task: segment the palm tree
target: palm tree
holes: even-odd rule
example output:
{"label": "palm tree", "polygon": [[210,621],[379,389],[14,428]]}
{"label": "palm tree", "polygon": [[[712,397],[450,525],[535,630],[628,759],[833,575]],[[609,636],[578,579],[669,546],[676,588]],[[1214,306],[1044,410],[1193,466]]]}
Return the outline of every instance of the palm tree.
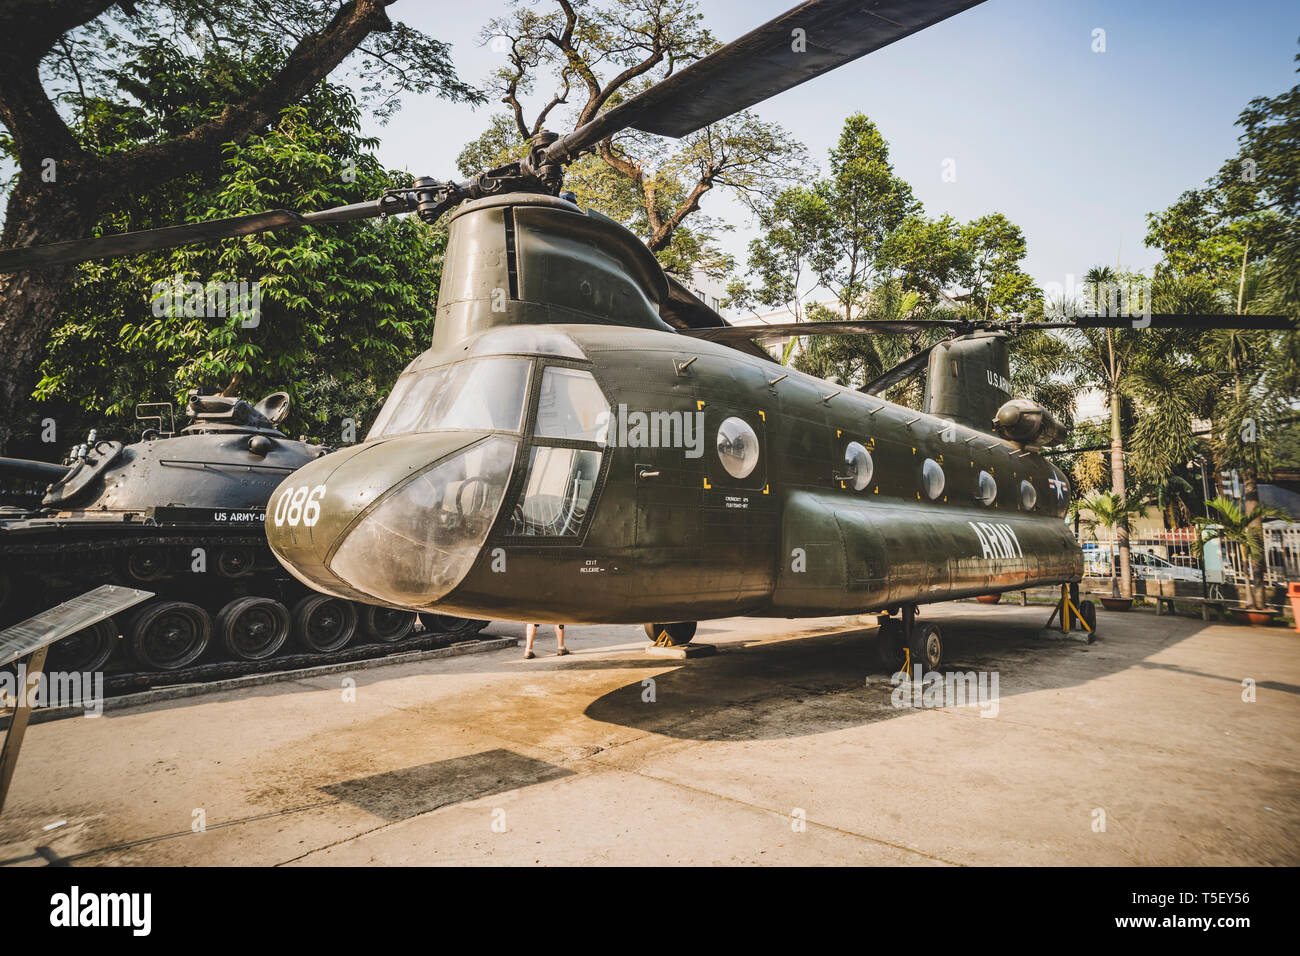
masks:
{"label": "palm tree", "polygon": [[[1100,386],[1108,395],[1110,414],[1110,459],[1112,492],[1122,500],[1126,498],[1125,451],[1121,423],[1125,390],[1124,383],[1131,361],[1136,361],[1144,354],[1159,353],[1165,335],[1152,335],[1152,330],[1079,328],[1066,333],[1073,346],[1072,355],[1074,367],[1083,380]],[[1132,575],[1130,563],[1128,511],[1120,515],[1114,529],[1119,551],[1119,572],[1122,597],[1132,596]],[[1138,276],[1119,276],[1107,266],[1091,268],[1085,275],[1084,284],[1091,289],[1093,299],[1106,299],[1105,292],[1115,281],[1137,281]]]}
{"label": "palm tree", "polygon": [[1197,543],[1198,554],[1203,552],[1205,542],[1218,539],[1236,543],[1241,547],[1246,563],[1246,585],[1248,606],[1253,609],[1263,609],[1263,589],[1255,590],[1255,564],[1263,557],[1262,535],[1256,533],[1256,523],[1275,518],[1286,518],[1286,514],[1270,506],[1258,505],[1249,512],[1236,506],[1230,499],[1220,496],[1207,503],[1215,515],[1209,518],[1194,518],[1195,523],[1201,531]]}
{"label": "palm tree", "polygon": [[[1121,528],[1127,532],[1129,518],[1140,517],[1146,510],[1146,503],[1137,497],[1125,498],[1114,492],[1097,492],[1079,501],[1079,509],[1091,512],[1092,517],[1083,521],[1096,538],[1095,532],[1098,527],[1111,531],[1109,550],[1112,586],[1112,597],[1117,598],[1121,596],[1116,564],[1115,545]],[[1126,533],[1122,543],[1127,544]],[[1131,596],[1131,586],[1128,594],[1123,596]]]}

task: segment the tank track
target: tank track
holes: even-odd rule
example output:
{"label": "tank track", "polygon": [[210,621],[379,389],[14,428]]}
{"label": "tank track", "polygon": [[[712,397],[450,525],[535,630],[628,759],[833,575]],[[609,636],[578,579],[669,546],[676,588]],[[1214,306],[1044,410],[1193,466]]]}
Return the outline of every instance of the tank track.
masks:
{"label": "tank track", "polygon": [[[431,630],[414,630],[396,641],[380,642],[366,633],[363,624],[368,606],[334,599],[355,609],[354,635],[337,648],[310,650],[299,640],[299,621],[291,617],[296,607],[316,594],[286,573],[273,556],[259,525],[249,526],[249,531],[71,519],[9,512],[0,521],[0,629],[101,584],[118,584],[153,591],[156,595],[103,628],[114,636],[109,660],[92,668],[105,670],[106,686],[120,693],[146,686],[210,680],[382,656],[399,652],[444,646],[471,638],[489,622],[423,615]],[[201,654],[174,667],[152,666],[131,651],[131,622],[147,609],[171,600],[199,606],[208,616],[209,637]],[[221,639],[222,610],[242,598],[262,598],[277,602],[291,614],[290,635],[272,655],[254,661],[233,655]],[[47,666],[77,669],[81,645],[111,640],[91,629],[58,642]],[[195,548],[203,549],[204,572],[192,571]],[[81,653],[82,663],[97,655]]]}

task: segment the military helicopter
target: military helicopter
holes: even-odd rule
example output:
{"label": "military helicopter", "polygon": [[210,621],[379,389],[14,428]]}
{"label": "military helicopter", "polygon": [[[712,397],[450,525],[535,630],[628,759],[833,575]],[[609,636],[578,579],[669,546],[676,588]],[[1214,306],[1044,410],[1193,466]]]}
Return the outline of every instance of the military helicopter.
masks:
{"label": "military helicopter", "polygon": [[[656,644],[687,645],[701,620],[737,615],[792,617],[882,611],[882,655],[893,666],[907,653],[930,670],[941,665],[944,638],[937,624],[915,622],[917,605],[1034,586],[1079,582],[1082,553],[1063,521],[1070,497],[1068,478],[1039,453],[1066,433],[1046,409],[1010,395],[1007,336],[1018,328],[1131,327],[1132,318],[1112,316],[1014,326],[966,321],[834,322],[754,329],[730,326],[665,272],[637,236],[595,210],[582,211],[562,189],[565,165],[625,127],[677,138],[973,6],[979,0],[815,0],[797,7],[563,135],[541,134],[525,159],[456,183],[423,178],[369,202],[304,214],[282,211],[0,252],[0,269],[24,268],[148,250],[277,228],[329,224],[412,211],[429,223],[452,213],[433,341],[403,372],[364,442],[298,468],[272,495],[265,528],[276,557],[303,583],[328,594],[406,610],[540,622],[643,623]],[[860,391],[782,367],[752,340],[760,334],[889,334],[938,327],[950,335]],[[871,393],[928,366],[923,412],[890,403]],[[1151,316],[1150,325],[1286,327],[1284,320],[1257,317]],[[802,51],[791,45],[793,30],[807,39]]]}

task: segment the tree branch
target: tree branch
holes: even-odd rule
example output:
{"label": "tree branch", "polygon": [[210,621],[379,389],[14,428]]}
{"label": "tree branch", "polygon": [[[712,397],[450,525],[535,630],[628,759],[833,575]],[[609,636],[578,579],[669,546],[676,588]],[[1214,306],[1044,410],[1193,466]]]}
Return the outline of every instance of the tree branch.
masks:
{"label": "tree branch", "polygon": [[305,95],[345,59],[370,33],[386,31],[392,26],[383,7],[393,0],[348,0],[321,32],[304,37],[291,53],[283,67],[271,81],[244,101],[227,107],[220,115],[180,136],[162,143],[147,145],[102,161],[102,178],[109,187],[138,180],[165,170],[170,178],[179,170],[194,169],[219,160],[224,144],[243,139],[254,131],[271,123],[282,108]]}

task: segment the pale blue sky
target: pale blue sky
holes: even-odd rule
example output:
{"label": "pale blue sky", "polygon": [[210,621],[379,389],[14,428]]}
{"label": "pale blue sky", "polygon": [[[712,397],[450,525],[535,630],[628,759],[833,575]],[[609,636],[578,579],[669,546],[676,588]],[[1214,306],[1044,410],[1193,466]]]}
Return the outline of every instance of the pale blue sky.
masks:
{"label": "pale blue sky", "polygon": [[[890,145],[897,172],[910,182],[931,216],[948,212],[964,221],[998,210],[1023,227],[1029,242],[1028,270],[1040,283],[1061,282],[1099,262],[1149,270],[1159,255],[1143,246],[1146,213],[1166,207],[1183,190],[1198,185],[1236,150],[1236,116],[1252,97],[1278,93],[1294,85],[1300,3],[1258,0],[1229,4],[1195,0],[990,0],[982,5],[757,106],[761,117],[784,124],[822,163],[846,115],[861,110],[878,124]],[[378,155],[386,165],[440,178],[456,175],[455,158],[462,144],[485,128],[492,106],[473,109],[428,97],[410,97],[390,125],[368,129],[383,139]],[[389,13],[453,45],[453,58],[463,78],[478,84],[497,63],[498,55],[475,42],[482,25],[507,7],[501,0],[462,3],[398,0]],[[791,7],[791,0],[701,0],[707,24],[723,42]],[[738,227],[723,246],[740,257],[752,233],[740,206],[710,195],[703,208]],[[1106,53],[1091,52],[1095,28],[1105,29]],[[957,182],[942,182],[942,163],[955,159]]]}

